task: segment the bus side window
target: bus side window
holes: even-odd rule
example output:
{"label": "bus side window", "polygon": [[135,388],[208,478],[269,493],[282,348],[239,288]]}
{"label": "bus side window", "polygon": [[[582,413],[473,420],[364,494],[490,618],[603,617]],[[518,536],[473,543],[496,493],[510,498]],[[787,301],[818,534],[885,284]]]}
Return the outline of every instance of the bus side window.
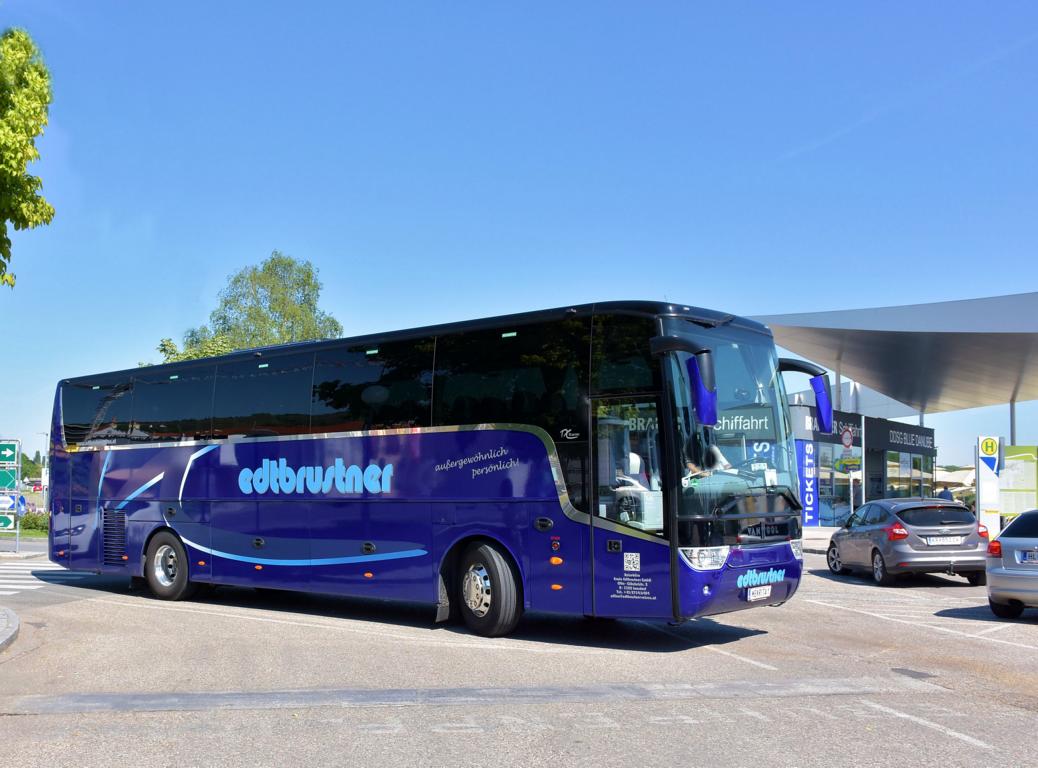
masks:
{"label": "bus side window", "polygon": [[317,352],[311,400],[311,432],[316,433],[429,426],[431,406],[432,368],[434,343],[432,339],[383,343],[374,341],[367,344],[327,349]]}
{"label": "bus side window", "polygon": [[233,435],[266,436],[305,434],[309,432],[310,412],[310,390],[313,376],[314,352],[281,355],[265,355],[241,361],[218,364],[213,401],[213,437],[225,437]]}
{"label": "bus side window", "polygon": [[446,335],[437,339],[433,426],[508,423],[536,426],[546,431],[555,443],[571,502],[578,508],[586,508],[588,429],[589,418],[586,397],[588,383],[587,364],[590,325],[588,319],[570,317],[558,321]]}
{"label": "bus side window", "polygon": [[211,436],[212,405],[215,365],[204,365],[196,367],[169,369],[133,376],[134,394],[130,435],[131,441],[149,441],[154,442],[207,439]]}
{"label": "bus side window", "polygon": [[650,339],[657,334],[656,322],[649,318],[620,315],[597,315],[595,321],[592,343],[592,360],[591,385],[592,395],[612,395],[639,392],[659,391],[661,387],[659,365],[652,355],[650,349]]}
{"label": "bus side window", "polygon": [[132,386],[128,377],[124,380],[115,380],[103,377],[91,377],[65,382],[62,387],[62,405],[63,427],[67,444],[71,446],[120,444],[128,441],[132,401]]}

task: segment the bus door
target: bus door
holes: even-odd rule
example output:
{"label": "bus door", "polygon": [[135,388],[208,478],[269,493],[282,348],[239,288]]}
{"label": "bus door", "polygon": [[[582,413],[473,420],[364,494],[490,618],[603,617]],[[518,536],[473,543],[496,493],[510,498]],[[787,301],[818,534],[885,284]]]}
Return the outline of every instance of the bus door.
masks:
{"label": "bus door", "polygon": [[659,405],[657,396],[635,396],[631,397],[593,399],[593,462],[595,475],[592,535],[594,599],[594,615],[611,617],[668,617],[672,615],[669,542],[664,537],[664,499],[662,473],[662,449],[659,431]]}
{"label": "bus door", "polygon": [[70,462],[69,455],[52,453],[50,460],[49,486],[48,491],[50,507],[50,560],[68,567],[70,559],[71,505],[70,500]]}
{"label": "bus door", "polygon": [[69,543],[69,567],[96,570],[100,567],[100,544],[101,528],[99,524],[98,493],[97,485],[100,469],[99,453],[94,451],[70,453]]}

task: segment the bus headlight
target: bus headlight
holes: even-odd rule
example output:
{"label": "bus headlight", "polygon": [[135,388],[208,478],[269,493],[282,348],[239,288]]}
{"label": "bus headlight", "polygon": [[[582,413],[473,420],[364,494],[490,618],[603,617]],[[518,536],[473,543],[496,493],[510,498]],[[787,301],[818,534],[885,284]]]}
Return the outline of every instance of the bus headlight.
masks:
{"label": "bus headlight", "polygon": [[803,539],[794,539],[789,542],[794,557],[799,560],[803,560]]}
{"label": "bus headlight", "polygon": [[718,570],[723,567],[728,557],[730,550],[730,546],[718,546],[715,547],[680,548],[680,553],[690,567],[696,570],[705,571]]}

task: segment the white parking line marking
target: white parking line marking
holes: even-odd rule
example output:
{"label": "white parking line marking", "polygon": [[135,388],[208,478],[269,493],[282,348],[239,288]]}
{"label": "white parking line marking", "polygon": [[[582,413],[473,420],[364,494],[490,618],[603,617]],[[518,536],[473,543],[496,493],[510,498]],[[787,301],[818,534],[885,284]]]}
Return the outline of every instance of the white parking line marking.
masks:
{"label": "white parking line marking", "polygon": [[805,602],[823,606],[856,613],[884,620],[938,631],[959,636],[1032,650],[1038,650],[1038,646],[1030,645],[1003,640],[998,638],[964,632],[946,627],[894,617],[817,600],[809,599]]}
{"label": "white parking line marking", "polygon": [[724,655],[737,660],[750,664],[759,668],[771,671],[779,671],[778,668],[740,655],[711,646],[698,646],[718,654]]}
{"label": "white parking line marking", "polygon": [[920,725],[927,727],[981,749],[991,749],[992,746],[980,740],[937,723],[875,703],[863,700],[861,703],[876,710],[898,718],[905,719]]}
{"label": "white parking line marking", "polygon": [[1013,625],[1007,622],[994,625],[977,633],[978,636],[983,635],[987,635],[999,631],[1003,630]]}
{"label": "white parking line marking", "polygon": [[[770,671],[779,671],[778,668],[732,652],[723,650],[709,645],[700,645],[696,644],[694,648],[710,651]],[[690,638],[672,631],[666,627],[656,625],[648,622],[638,621],[637,623],[672,637],[688,642]]]}

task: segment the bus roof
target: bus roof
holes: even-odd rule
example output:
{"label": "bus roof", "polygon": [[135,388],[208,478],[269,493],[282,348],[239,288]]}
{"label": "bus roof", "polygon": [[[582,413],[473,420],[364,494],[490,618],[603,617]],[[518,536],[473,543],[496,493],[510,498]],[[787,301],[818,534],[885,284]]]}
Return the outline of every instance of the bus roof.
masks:
{"label": "bus roof", "polygon": [[63,382],[104,374],[130,373],[143,371],[188,368],[204,362],[237,360],[275,352],[280,353],[312,348],[316,350],[325,348],[366,343],[377,340],[386,342],[499,327],[605,314],[622,314],[655,317],[659,316],[682,317],[705,327],[728,325],[771,336],[771,332],[765,325],[741,316],[693,306],[655,301],[622,300],[568,306],[518,313],[348,337],[287,343],[239,350],[227,354],[190,360],[63,378]]}

